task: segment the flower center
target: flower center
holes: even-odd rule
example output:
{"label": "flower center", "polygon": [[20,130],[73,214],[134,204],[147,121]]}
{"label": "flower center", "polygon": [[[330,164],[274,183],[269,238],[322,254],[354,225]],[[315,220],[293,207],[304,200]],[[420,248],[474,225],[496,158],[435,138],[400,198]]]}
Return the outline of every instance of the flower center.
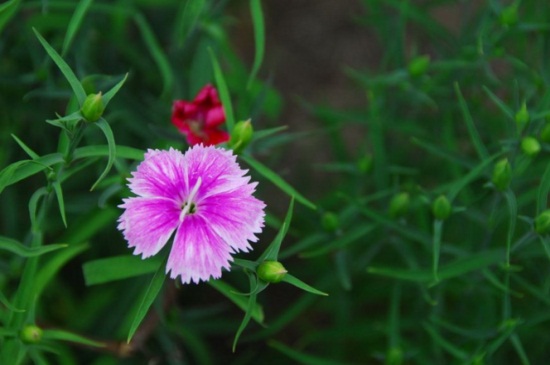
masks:
{"label": "flower center", "polygon": [[194,186],[191,190],[186,201],[183,203],[181,212],[179,218],[180,223],[184,221],[186,215],[195,213],[197,209],[196,210],[196,205],[193,201],[201,185],[202,181],[201,177],[198,177],[198,178]]}

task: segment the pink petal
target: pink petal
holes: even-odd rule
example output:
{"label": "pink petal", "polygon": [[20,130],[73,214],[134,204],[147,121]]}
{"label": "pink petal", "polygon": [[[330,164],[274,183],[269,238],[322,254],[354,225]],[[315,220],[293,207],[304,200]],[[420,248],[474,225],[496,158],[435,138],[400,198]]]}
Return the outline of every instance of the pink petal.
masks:
{"label": "pink petal", "polygon": [[217,91],[211,84],[207,84],[199,91],[197,95],[193,101],[193,103],[198,104],[205,106],[210,106],[221,103],[218,97]]}
{"label": "pink petal", "polygon": [[232,259],[230,253],[231,249],[225,242],[211,230],[208,223],[196,215],[189,215],[183,222],[178,229],[175,236],[170,254],[168,259],[166,273],[170,272],[170,277],[175,278],[180,276],[183,284],[192,282],[197,283],[202,280],[207,282],[211,277],[216,278],[221,277],[221,272],[222,268],[229,270]]}
{"label": "pink petal", "polygon": [[183,154],[177,150],[171,148],[170,151],[150,150],[145,154],[144,161],[140,163],[136,171],[132,173],[132,178],[128,179],[129,183],[129,188],[136,194],[145,197],[163,197],[175,200],[181,197],[185,191],[186,179],[186,165]]}
{"label": "pink petal", "polygon": [[125,209],[119,220],[118,229],[122,231],[124,236],[128,243],[129,247],[135,247],[134,255],[142,254],[143,259],[159,252],[166,243],[179,223],[179,213],[181,210],[175,202],[170,200],[159,198],[151,198],[133,197],[124,200],[124,204],[118,206]]}
{"label": "pink petal", "polygon": [[218,126],[224,123],[226,118],[225,117],[223,106],[219,105],[220,106],[216,106],[204,111],[204,123],[206,128],[210,128]]}

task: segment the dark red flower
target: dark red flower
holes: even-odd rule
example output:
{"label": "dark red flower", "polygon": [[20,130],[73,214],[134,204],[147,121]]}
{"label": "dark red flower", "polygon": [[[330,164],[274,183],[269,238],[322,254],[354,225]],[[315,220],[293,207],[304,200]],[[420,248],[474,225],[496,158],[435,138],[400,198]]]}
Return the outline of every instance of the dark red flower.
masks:
{"label": "dark red flower", "polygon": [[192,145],[202,143],[207,146],[219,144],[228,141],[230,136],[227,132],[219,128],[225,121],[225,116],[224,111],[216,90],[212,85],[206,84],[199,92],[193,101],[181,100],[174,101],[172,112],[172,122],[178,129],[181,133],[185,135],[189,144]]}

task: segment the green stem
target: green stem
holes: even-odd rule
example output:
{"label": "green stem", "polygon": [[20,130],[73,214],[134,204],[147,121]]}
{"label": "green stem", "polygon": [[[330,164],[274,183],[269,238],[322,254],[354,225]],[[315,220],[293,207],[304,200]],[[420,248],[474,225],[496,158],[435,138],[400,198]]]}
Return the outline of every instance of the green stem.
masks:
{"label": "green stem", "polygon": [[440,253],[441,240],[443,229],[443,225],[444,221],[439,219],[435,219],[433,227],[434,227],[433,236],[433,260],[432,265],[434,285],[438,283],[439,281],[438,273],[438,269]]}

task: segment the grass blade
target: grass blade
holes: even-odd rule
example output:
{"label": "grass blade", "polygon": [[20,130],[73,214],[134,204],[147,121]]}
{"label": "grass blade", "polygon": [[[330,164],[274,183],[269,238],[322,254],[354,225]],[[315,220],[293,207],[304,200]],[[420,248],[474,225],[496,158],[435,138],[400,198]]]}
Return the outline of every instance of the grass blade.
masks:
{"label": "grass blade", "polygon": [[91,5],[93,0],[81,0],[77,6],[69,23],[62,48],[62,55],[64,56],[68,50],[73,41],[85,15]]}
{"label": "grass blade", "polygon": [[86,262],[83,266],[83,272],[86,285],[89,286],[138,276],[155,272],[159,266],[159,260],[154,258],[148,259],[143,259],[137,256],[129,255],[123,255]]}
{"label": "grass blade", "polygon": [[112,98],[116,95],[127,79],[128,75],[128,73],[126,73],[123,79],[107,92],[103,95],[102,100],[104,107],[108,107],[107,106]]}
{"label": "grass blade", "polygon": [[235,123],[235,119],[232,105],[228,88],[223,74],[217,59],[214,54],[211,48],[209,50],[213,69],[217,87],[223,107],[225,114],[227,128],[230,134],[233,129]]}
{"label": "grass blade", "polygon": [[2,31],[2,30],[5,26],[15,14],[17,12],[19,5],[21,1],[19,0],[9,0],[4,3],[0,5],[0,35]]}
{"label": "grass blade", "polygon": [[52,185],[56,194],[59,209],[62,220],[65,227],[66,228],[67,227],[67,223],[65,210],[65,206],[63,197],[63,193],[60,182],[56,181],[52,183]]}
{"label": "grass blade", "polygon": [[82,336],[69,332],[61,330],[49,329],[43,330],[43,338],[49,340],[58,340],[70,342],[94,347],[102,347],[106,346],[103,343],[91,340]]}
{"label": "grass blade", "polygon": [[294,205],[294,198],[292,198],[284,221],[279,230],[277,235],[271,244],[269,245],[258,259],[257,262],[261,263],[266,260],[270,260],[277,261],[279,252],[282,241],[286,235],[291,222]]}
{"label": "grass blade", "polygon": [[478,131],[477,130],[465,100],[461,92],[458,82],[455,82],[454,85],[455,90],[459,103],[462,114],[471,139],[475,149],[480,159],[484,162],[489,156],[487,150],[482,141]]}
{"label": "grass blade", "polygon": [[93,124],[98,126],[103,132],[107,140],[108,144],[108,161],[106,167],[98,179],[93,185],[90,190],[91,192],[96,187],[103,178],[107,175],[111,168],[114,162],[116,155],[116,146],[113,133],[109,125],[104,118],[100,118],[97,122],[93,123]]}
{"label": "grass blade", "polygon": [[274,172],[256,160],[249,156],[240,156],[242,159],[259,173],[273,183],[282,190],[290,196],[295,197],[297,201],[308,207],[312,209],[316,209],[316,206],[310,201],[303,196],[298,192],[278,175]]}
{"label": "grass blade", "polygon": [[174,32],[174,40],[178,47],[182,47],[189,34],[196,24],[205,6],[205,0],[193,0],[191,1],[186,1],[180,5],[180,11],[179,9]]}
{"label": "grass blade", "polygon": [[299,279],[288,273],[283,277],[282,281],[292,285],[298,288],[313,294],[324,296],[328,296],[328,294],[319,290],[318,290],[303,282]]}
{"label": "grass blade", "polygon": [[13,134],[11,134],[12,137],[25,152],[26,153],[34,160],[39,158],[40,156],[37,154],[21,140],[15,135]]}
{"label": "grass blade", "polygon": [[37,30],[33,28],[34,33],[46,51],[61,71],[69,83],[77,99],[80,106],[82,106],[86,98],[86,94],[84,89],[80,82],[74,73],[68,65],[62,58],[49,44],[40,34]]}
{"label": "grass blade", "polygon": [[127,340],[128,344],[129,343],[137,330],[140,324],[145,317],[150,308],[160,291],[163,285],[165,278],[165,259],[159,266],[142,298],[130,328]]}
{"label": "grass blade", "polygon": [[8,251],[22,257],[30,257],[39,256],[52,251],[67,247],[69,245],[63,244],[52,244],[33,248],[26,246],[19,242],[8,237],[0,236],[0,250]]}
{"label": "grass blade", "polygon": [[[246,297],[237,293],[237,290],[228,284],[220,280],[211,280],[207,283],[227,298],[232,302],[238,307],[244,311],[246,311],[248,306],[248,301]],[[264,315],[263,310],[260,304],[256,303],[252,309],[251,316],[257,323],[262,324],[264,319]]]}
{"label": "grass blade", "polygon": [[261,4],[261,0],[250,0],[250,7],[253,25],[254,32],[255,48],[255,54],[253,66],[247,83],[247,89],[251,89],[250,88],[261,66],[263,59],[265,51],[265,29],[264,18],[262,9]]}
{"label": "grass blade", "polygon": [[134,19],[141,33],[143,39],[148,49],[151,56],[155,62],[161,75],[163,87],[162,89],[161,98],[167,98],[172,92],[175,78],[168,60],[155,36],[153,31],[142,14],[137,14]]}

